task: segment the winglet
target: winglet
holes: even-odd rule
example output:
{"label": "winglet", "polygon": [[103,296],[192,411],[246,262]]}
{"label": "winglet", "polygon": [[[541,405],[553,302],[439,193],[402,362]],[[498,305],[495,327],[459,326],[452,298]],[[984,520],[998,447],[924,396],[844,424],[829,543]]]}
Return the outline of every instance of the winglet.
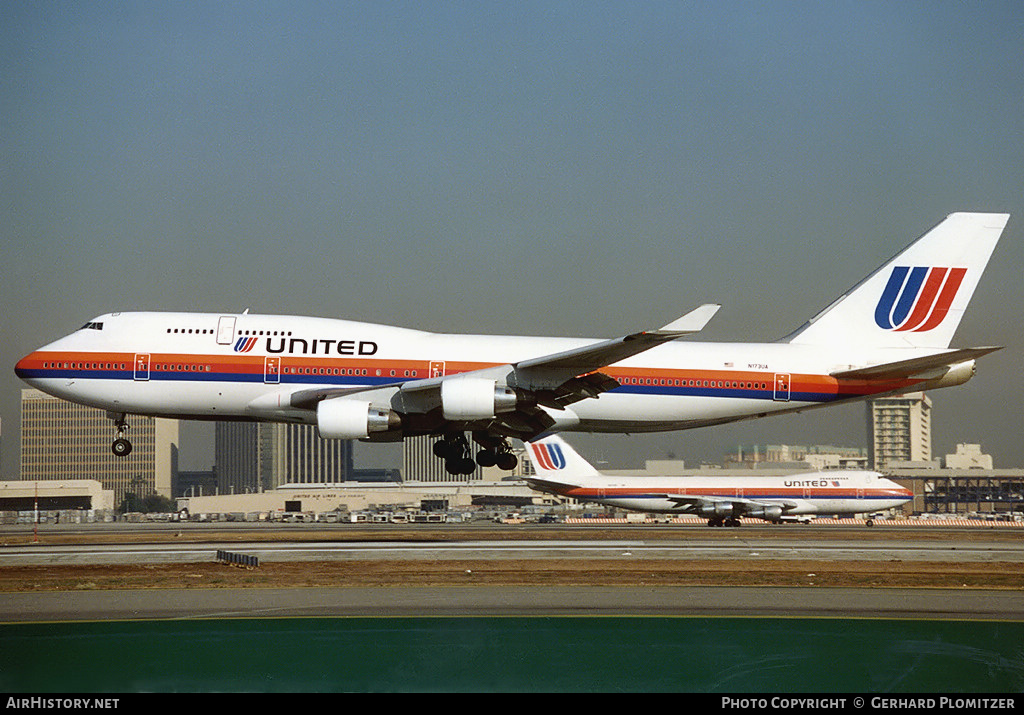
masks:
{"label": "winglet", "polygon": [[699,332],[706,326],[721,307],[717,304],[704,304],[674,321],[653,332],[659,334],[674,333],[680,335]]}

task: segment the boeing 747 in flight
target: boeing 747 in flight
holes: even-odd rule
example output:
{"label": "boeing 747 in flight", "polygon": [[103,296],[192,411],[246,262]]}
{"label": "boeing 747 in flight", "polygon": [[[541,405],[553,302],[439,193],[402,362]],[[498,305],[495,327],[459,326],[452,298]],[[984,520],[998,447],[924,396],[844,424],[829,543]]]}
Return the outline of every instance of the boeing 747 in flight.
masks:
{"label": "boeing 747 in flight", "polygon": [[819,514],[850,514],[872,512],[896,507],[912,499],[912,492],[875,472],[847,470],[797,472],[786,476],[729,476],[619,477],[601,474],[557,434],[526,444],[537,475],[525,480],[535,490],[577,500],[598,503],[635,511],[691,515],[707,518],[709,526],[738,526],[740,517],[758,518],[775,523],[792,516]]}
{"label": "boeing 747 in flight", "polygon": [[631,433],[687,429],[906,392],[964,384],[975,372],[975,360],[998,347],[950,349],[950,342],[1009,216],[1005,214],[957,213],[950,216],[793,333],[772,343],[704,343],[679,340],[702,329],[720,306],[704,305],[664,327],[609,340],[444,334],[336,319],[242,313],[115,312],[93,318],[73,333],[35,351],[18,361],[15,373],[28,384],[54,396],[107,411],[117,430],[111,449],[122,457],[132,450],[126,435],[128,415],[207,420],[275,421],[316,425],[322,438],[397,441],[413,435],[437,435],[434,450],[453,474],[470,473],[476,464],[512,469],[515,465],[508,438],[528,441],[550,432],[578,431]]}

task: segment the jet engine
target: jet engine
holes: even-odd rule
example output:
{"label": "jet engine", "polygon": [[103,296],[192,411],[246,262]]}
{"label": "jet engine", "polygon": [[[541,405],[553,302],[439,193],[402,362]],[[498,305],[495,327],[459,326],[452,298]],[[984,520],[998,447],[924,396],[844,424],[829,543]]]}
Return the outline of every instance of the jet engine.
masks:
{"label": "jet engine", "polygon": [[713,502],[715,503],[701,505],[698,510],[699,515],[706,518],[722,518],[734,516],[734,505],[730,502]]}
{"label": "jet engine", "polygon": [[317,407],[317,425],[321,437],[332,439],[366,439],[370,433],[382,432],[399,428],[401,423],[399,415],[390,409],[373,406],[370,402],[346,398],[336,398],[321,401]]}
{"label": "jet engine", "polygon": [[746,515],[753,517],[760,518],[768,521],[775,522],[781,518],[783,511],[782,507],[777,505],[766,505],[765,507],[749,511]]}
{"label": "jet engine", "polygon": [[441,399],[443,415],[447,420],[468,421],[493,418],[498,413],[513,411],[516,407],[517,399],[515,391],[506,386],[497,384],[496,380],[483,378],[448,379],[441,383]]}

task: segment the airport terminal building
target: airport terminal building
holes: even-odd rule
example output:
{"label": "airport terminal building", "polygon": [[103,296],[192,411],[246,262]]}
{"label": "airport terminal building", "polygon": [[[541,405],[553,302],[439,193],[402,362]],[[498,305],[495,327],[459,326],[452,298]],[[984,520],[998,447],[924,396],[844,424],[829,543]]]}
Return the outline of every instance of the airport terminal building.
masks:
{"label": "airport terminal building", "polygon": [[[402,469],[354,469],[351,441],[321,439],[313,426],[224,422],[216,427],[215,491],[190,489],[178,504],[193,513],[343,512],[370,509],[424,509],[555,504],[552,497],[531,491],[518,477],[534,473],[525,451],[520,451],[516,473],[479,468],[469,477],[447,475],[443,461],[432,454],[432,437],[411,438],[403,443]],[[26,510],[38,502],[43,509],[115,509],[127,493],[176,496],[178,442],[178,421],[133,417],[131,436],[135,448],[129,458],[116,458],[109,450],[115,428],[103,411],[76,405],[28,388],[22,391],[21,480],[0,487],[0,510]],[[963,444],[943,461],[931,460],[929,400],[923,394],[875,401],[868,406],[868,421],[875,443],[872,460],[885,451],[887,463],[880,471],[914,491],[915,500],[904,507],[905,513],[975,513],[996,515],[1024,511],[1024,470],[995,469],[979,445]],[[688,470],[682,461],[651,460],[642,470],[617,470],[620,475],[649,476],[695,474],[760,473],[864,466],[865,455],[860,449],[767,445],[740,449],[724,469]]]}

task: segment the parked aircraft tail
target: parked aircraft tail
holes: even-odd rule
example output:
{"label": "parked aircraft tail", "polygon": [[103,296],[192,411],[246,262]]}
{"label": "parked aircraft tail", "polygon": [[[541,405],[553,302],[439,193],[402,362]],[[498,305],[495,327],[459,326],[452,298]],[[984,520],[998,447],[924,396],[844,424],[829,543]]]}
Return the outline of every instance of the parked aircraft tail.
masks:
{"label": "parked aircraft tail", "polygon": [[600,476],[599,472],[558,435],[554,434],[538,440],[526,443],[530,459],[533,464],[538,477],[543,480],[554,482],[571,482],[575,484],[590,478]]}
{"label": "parked aircraft tail", "polygon": [[879,348],[948,348],[973,293],[1009,218],[1008,214],[982,213],[954,213],[858,284],[799,329],[781,341],[795,344]]}

